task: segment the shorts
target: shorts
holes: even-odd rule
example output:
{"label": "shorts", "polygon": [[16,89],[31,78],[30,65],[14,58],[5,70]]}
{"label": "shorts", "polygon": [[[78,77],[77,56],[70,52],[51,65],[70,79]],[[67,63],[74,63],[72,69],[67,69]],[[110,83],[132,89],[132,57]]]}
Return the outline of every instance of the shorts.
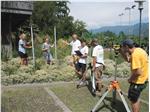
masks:
{"label": "shorts", "polygon": [[21,58],[27,58],[28,57],[27,53],[24,53],[19,51],[18,53]]}
{"label": "shorts", "polygon": [[137,84],[131,83],[128,91],[128,97],[131,102],[137,102],[143,89],[145,89],[147,85],[147,81],[145,84]]}
{"label": "shorts", "polygon": [[86,64],[80,63],[79,62],[74,66],[76,66],[76,70],[79,71],[81,71],[83,74],[86,70]]}

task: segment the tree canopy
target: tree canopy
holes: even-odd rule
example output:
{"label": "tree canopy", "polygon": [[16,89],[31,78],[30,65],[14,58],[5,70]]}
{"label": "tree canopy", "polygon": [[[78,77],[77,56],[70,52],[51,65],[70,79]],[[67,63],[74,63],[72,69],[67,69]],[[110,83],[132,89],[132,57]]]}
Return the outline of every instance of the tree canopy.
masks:
{"label": "tree canopy", "polygon": [[86,27],[85,23],[82,21],[76,20],[75,21],[73,17],[69,15],[70,11],[70,10],[67,4],[69,4],[69,2],[65,1],[44,1],[36,2],[35,0],[34,4],[34,8],[32,18],[33,23],[37,25],[42,32],[48,34],[53,34],[53,30],[55,25],[57,29],[57,36],[60,38],[67,37],[73,33],[76,33],[81,35],[83,31],[86,31],[85,27]]}

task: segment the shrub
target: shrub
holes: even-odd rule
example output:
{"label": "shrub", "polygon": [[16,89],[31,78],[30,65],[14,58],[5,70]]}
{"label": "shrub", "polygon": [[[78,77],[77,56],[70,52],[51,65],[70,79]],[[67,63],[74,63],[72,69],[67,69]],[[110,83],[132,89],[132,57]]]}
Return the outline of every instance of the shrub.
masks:
{"label": "shrub", "polygon": [[[18,60],[17,58],[13,59],[8,62],[2,62],[2,72],[1,70],[2,77],[1,75],[2,80],[2,84],[6,85],[10,84],[29,83],[33,83],[59,81],[67,81],[76,80],[77,78],[74,71],[74,67],[68,65],[66,61],[70,59],[70,55],[63,60],[54,60],[55,65],[49,65],[45,64],[45,62],[42,58],[36,60],[36,65],[38,65],[38,69],[33,70],[33,65],[29,64],[28,66],[18,66]],[[124,62],[125,63],[118,64],[117,75],[119,77],[127,77],[130,73],[130,68],[128,63]],[[115,66],[115,62],[112,60],[106,59],[105,62],[106,69],[104,71],[104,75],[106,75],[110,77],[114,75]],[[91,59],[93,58],[88,57],[88,62],[91,62]]]}

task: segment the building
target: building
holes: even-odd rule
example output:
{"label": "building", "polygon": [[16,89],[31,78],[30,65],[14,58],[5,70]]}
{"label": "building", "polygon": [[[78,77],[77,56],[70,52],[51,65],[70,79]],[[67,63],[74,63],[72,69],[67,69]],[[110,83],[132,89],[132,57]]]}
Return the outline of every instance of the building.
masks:
{"label": "building", "polygon": [[29,18],[32,14],[33,8],[33,2],[29,1],[1,1],[1,45],[2,43],[1,48],[1,56],[4,57],[12,57],[12,49],[13,51],[12,42],[12,37],[11,33],[17,31],[17,30],[24,21]]}

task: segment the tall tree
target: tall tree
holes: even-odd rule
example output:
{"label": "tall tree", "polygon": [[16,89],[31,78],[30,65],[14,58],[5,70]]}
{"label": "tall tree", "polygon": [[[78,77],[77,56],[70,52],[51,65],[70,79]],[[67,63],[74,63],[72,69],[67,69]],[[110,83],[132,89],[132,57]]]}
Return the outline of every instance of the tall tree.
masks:
{"label": "tall tree", "polygon": [[64,1],[37,1],[35,2],[34,3],[34,8],[32,17],[33,23],[37,25],[42,32],[47,33],[52,35],[53,33],[54,26],[56,26],[57,32],[57,36],[58,38],[67,37],[74,32],[79,32],[77,33],[82,34],[83,31],[85,31],[85,23],[81,21],[78,20],[74,22],[73,23],[74,19],[73,17],[69,15],[70,11],[70,10],[67,4],[70,2]]}

